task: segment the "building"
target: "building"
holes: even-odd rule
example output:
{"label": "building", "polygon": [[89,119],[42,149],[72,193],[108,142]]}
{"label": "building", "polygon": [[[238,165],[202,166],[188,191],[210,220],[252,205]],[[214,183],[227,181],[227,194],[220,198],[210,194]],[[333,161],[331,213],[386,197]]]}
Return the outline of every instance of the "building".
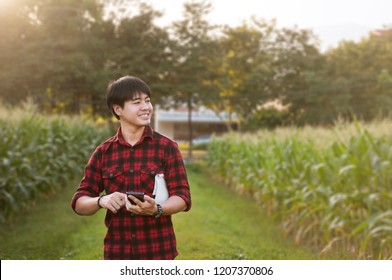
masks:
{"label": "building", "polygon": [[[177,141],[189,141],[188,114],[188,108],[184,106],[173,109],[165,110],[156,105],[154,120],[154,129],[159,132]],[[228,131],[228,127],[227,125],[229,118],[229,114],[224,112],[218,114],[211,110],[204,107],[195,107],[192,112],[193,138],[209,136],[213,134],[218,135]]]}

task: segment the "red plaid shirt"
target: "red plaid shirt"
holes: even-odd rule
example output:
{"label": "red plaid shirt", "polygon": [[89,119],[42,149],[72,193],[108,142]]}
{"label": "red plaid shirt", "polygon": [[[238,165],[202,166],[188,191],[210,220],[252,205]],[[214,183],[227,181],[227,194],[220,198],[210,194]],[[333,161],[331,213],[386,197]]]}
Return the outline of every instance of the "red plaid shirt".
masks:
{"label": "red plaid shirt", "polygon": [[[186,212],[191,208],[191,197],[186,173],[181,154],[176,143],[168,138],[154,131],[147,125],[141,140],[133,147],[124,140],[120,128],[116,135],[106,141],[97,148],[92,155],[86,167],[83,178],[72,200],[71,205],[74,210],[77,199],[83,196],[97,197],[104,189],[107,195],[114,192],[141,191],[151,196],[153,191],[155,174],[163,172],[170,196],[180,196],[187,204]],[[156,219],[149,216],[141,216],[128,212],[124,206],[115,214],[108,210],[105,219],[105,224],[108,229],[104,242],[104,259],[174,259],[178,254],[176,247],[176,240],[170,214]]]}

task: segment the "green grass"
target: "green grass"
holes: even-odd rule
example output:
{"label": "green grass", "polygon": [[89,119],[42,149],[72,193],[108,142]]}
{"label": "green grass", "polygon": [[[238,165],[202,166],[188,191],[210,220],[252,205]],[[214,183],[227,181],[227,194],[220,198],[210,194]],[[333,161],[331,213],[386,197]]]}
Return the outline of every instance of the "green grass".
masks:
{"label": "green grass", "polygon": [[103,223],[103,211],[95,216],[83,217],[76,215],[70,207],[70,201],[75,189],[77,182],[73,182],[73,184],[47,199],[42,201],[30,210],[20,214],[18,218],[7,224],[3,224],[0,230],[0,257],[2,260],[9,259],[19,260],[28,259],[39,259],[43,260],[60,259],[98,259],[102,258],[103,244],[103,237],[106,230]]}
{"label": "green grass", "polygon": [[[317,259],[317,254],[313,253],[310,249],[296,246],[289,239],[284,237],[282,233],[261,210],[260,206],[253,201],[241,196],[217,183],[203,173],[193,168],[189,168],[188,173],[192,191],[193,206],[190,212],[177,214],[173,218],[178,241],[179,259],[197,260],[220,259]],[[103,252],[103,239],[106,230],[103,221],[105,212],[101,211],[94,216],[82,217],[75,214],[69,205],[77,181],[72,186],[38,204],[31,210],[22,214],[15,220],[3,226],[0,231],[0,259],[7,259],[101,259]]]}
{"label": "green grass", "polygon": [[246,198],[218,183],[207,176],[188,168],[188,174],[191,187],[193,208],[187,213],[179,213],[173,217],[178,243],[178,249],[180,254],[177,259],[203,260],[220,259],[228,260],[233,259],[314,259],[318,257],[308,249],[295,246],[290,240],[284,237],[282,233],[271,221],[254,201]]}

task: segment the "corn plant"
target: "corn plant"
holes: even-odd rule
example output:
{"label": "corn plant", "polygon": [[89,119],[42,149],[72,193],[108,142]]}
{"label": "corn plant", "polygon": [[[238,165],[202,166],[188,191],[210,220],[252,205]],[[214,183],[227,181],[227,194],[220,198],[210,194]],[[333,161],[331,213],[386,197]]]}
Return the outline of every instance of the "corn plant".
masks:
{"label": "corn plant", "polygon": [[237,189],[251,193],[260,204],[271,216],[282,224],[286,233],[294,237],[295,242],[319,246],[322,254],[338,247],[354,253],[357,258],[376,258],[385,259],[392,258],[392,194],[391,190],[392,170],[392,138],[385,136],[376,136],[358,126],[355,133],[345,141],[336,140],[327,145],[319,145],[315,139],[294,134],[281,138],[268,135],[255,138],[243,137],[232,134],[215,140],[209,145],[208,162],[211,169],[228,183],[237,187]]}
{"label": "corn plant", "polygon": [[83,168],[95,146],[107,136],[106,131],[99,129],[87,121],[81,122],[75,119],[62,117],[51,117],[45,118],[35,113],[27,113],[15,120],[3,117],[0,122],[0,223],[18,214],[40,198],[58,190],[78,176],[82,176]]}

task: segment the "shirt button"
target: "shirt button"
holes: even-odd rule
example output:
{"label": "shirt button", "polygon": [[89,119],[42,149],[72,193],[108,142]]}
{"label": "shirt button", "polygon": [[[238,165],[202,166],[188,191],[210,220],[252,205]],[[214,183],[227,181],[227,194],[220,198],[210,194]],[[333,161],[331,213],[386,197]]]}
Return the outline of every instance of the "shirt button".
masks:
{"label": "shirt button", "polygon": [[132,173],[135,171],[132,169],[130,169],[129,172]]}
{"label": "shirt button", "polygon": [[130,214],[132,217],[136,215],[133,213]]}
{"label": "shirt button", "polygon": [[152,176],[153,175],[155,174],[155,171],[152,171],[150,172]]}
{"label": "shirt button", "polygon": [[130,148],[132,149],[129,151],[133,152],[134,150],[134,148]]}
{"label": "shirt button", "polygon": [[133,239],[134,238],[137,236],[134,234],[131,235]]}
{"label": "shirt button", "polygon": [[109,176],[111,179],[113,177],[113,173],[112,172]]}

